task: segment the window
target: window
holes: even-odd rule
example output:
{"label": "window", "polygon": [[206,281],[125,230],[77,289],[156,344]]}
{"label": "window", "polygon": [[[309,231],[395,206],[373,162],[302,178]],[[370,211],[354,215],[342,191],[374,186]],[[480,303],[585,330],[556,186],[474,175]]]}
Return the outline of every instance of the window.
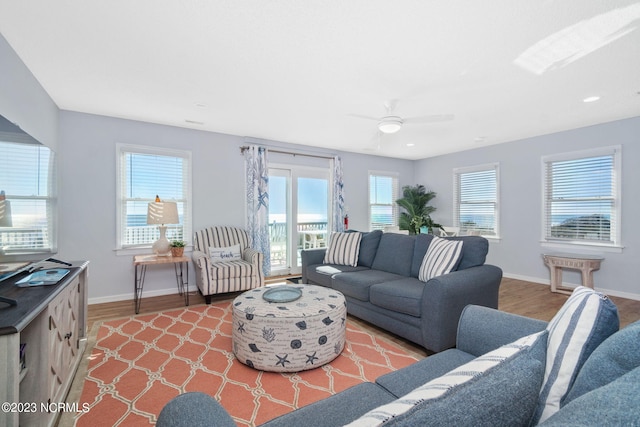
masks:
{"label": "window", "polygon": [[29,137],[24,136],[25,142],[18,142],[14,134],[0,132],[0,254],[6,255],[51,252],[56,252],[56,228],[55,163],[54,154],[49,148],[34,141]]}
{"label": "window", "polygon": [[398,209],[395,202],[398,198],[398,178],[397,174],[385,172],[369,172],[369,214],[370,230],[383,229],[388,226],[394,226],[398,224],[397,215],[398,217]]}
{"label": "window", "polygon": [[148,203],[155,200],[157,194],[162,201],[177,201],[180,224],[167,224],[166,237],[170,240],[176,239],[189,240],[191,236],[191,153],[187,151],[180,151],[140,146],[118,145],[118,201],[118,226],[119,232],[118,249],[149,246],[160,236],[158,226],[146,224]]}
{"label": "window", "polygon": [[543,219],[543,239],[548,242],[576,244],[589,244],[619,246],[620,242],[620,184],[619,175],[621,160],[621,151],[619,146],[543,157],[544,214]]}
{"label": "window", "polygon": [[462,234],[476,234],[495,237],[499,236],[499,215],[498,182],[499,168],[498,163],[466,168],[458,168],[454,170],[454,224],[459,227]]}

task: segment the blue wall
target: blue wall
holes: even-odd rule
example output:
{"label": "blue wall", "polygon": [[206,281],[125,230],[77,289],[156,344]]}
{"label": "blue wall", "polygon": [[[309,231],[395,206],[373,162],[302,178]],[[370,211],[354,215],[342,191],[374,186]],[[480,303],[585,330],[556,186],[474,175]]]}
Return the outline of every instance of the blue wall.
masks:
{"label": "blue wall", "polygon": [[[640,200],[636,186],[640,179],[640,146],[637,141],[640,130],[640,117],[628,119],[562,132],[416,161],[416,180],[439,194],[433,203],[437,208],[434,218],[443,225],[453,224],[453,169],[496,162],[500,163],[500,229],[501,239],[491,241],[488,261],[502,268],[506,276],[549,284],[549,271],[542,261],[541,254],[546,251],[563,252],[595,253],[606,257],[599,271],[594,272],[595,288],[611,294],[640,300],[640,283],[636,268],[640,253]],[[624,247],[621,251],[604,251],[591,248],[548,248],[541,243],[542,231],[542,156],[615,145],[622,145],[622,243]],[[580,284],[579,273],[565,270],[563,281],[569,284]]]}

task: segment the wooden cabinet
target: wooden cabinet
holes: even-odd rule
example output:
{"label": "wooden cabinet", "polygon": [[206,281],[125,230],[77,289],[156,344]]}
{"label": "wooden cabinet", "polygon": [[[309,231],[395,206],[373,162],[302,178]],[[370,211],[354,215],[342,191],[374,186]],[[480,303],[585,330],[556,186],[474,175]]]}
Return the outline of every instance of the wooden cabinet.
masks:
{"label": "wooden cabinet", "polygon": [[[64,402],[86,345],[87,282],[88,278],[87,262],[73,263],[72,271],[57,285],[35,288],[18,288],[11,284],[9,297],[17,300],[18,306],[0,308],[0,403],[7,402],[16,409],[0,413],[0,426],[53,426],[60,415],[56,408],[56,404]],[[20,360],[21,346],[24,346],[24,361]],[[7,285],[3,284],[0,290],[7,290]]]}

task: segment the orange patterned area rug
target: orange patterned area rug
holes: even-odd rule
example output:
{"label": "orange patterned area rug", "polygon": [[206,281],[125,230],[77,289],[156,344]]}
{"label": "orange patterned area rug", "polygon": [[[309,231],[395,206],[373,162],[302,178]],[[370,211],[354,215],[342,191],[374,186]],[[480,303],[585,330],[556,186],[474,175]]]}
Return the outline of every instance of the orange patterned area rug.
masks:
{"label": "orange patterned area rug", "polygon": [[[224,302],[106,321],[99,325],[94,345],[90,342],[85,356],[88,360],[78,407],[87,410],[74,414],[64,414],[61,425],[92,426],[135,426],[154,425],[163,406],[172,398],[184,392],[200,391],[215,397],[231,415],[239,426],[254,426],[365,381],[371,381],[381,375],[414,363],[417,358],[382,338],[377,338],[350,321],[347,322],[347,342],[341,355],[328,364],[316,369],[295,373],[274,373],[255,370],[237,361],[231,350],[232,323],[231,302]],[[75,380],[82,381],[82,365]]]}

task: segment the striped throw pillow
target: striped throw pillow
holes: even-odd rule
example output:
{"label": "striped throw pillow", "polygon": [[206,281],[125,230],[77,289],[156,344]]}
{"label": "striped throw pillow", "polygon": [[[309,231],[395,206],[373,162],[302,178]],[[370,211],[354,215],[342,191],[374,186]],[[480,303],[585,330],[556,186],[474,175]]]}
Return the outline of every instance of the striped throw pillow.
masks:
{"label": "striped throw pillow", "polygon": [[360,248],[360,244],[362,236],[360,232],[345,233],[339,232],[332,232],[327,250],[326,251],[324,260],[324,264],[329,264],[357,266],[358,259]]}
{"label": "striped throw pillow", "polygon": [[619,319],[616,306],[608,297],[587,287],[579,286],[573,292],[569,298],[546,327],[549,332],[545,371],[545,375],[532,425],[542,422],[559,410],[575,379],[582,366],[591,353],[608,337],[619,329]]}
{"label": "striped throw pillow", "polygon": [[428,247],[420,268],[418,278],[422,281],[427,281],[435,277],[449,273],[457,268],[462,256],[463,241],[447,240],[436,236],[433,238]]}
{"label": "striped throw pillow", "polygon": [[[497,377],[513,373],[511,367],[508,362],[520,357],[528,357],[532,355],[526,352],[535,345],[539,345],[539,375],[537,384],[534,384],[533,395],[537,392],[543,372],[542,364],[547,331],[542,331],[519,339],[483,355],[457,368],[442,376],[428,382],[394,401],[375,408],[349,424],[345,427],[378,427],[390,423],[415,410],[429,410],[429,406],[445,402],[464,390],[476,395],[475,390],[468,390],[468,387],[479,386],[483,380],[487,380],[492,376]],[[483,398],[497,400],[509,406],[509,395],[499,399],[494,393]],[[434,421],[433,425],[456,425],[456,420],[448,420],[439,419]],[[473,408],[466,407],[462,409],[468,413],[471,418],[475,417]],[[423,425],[408,418],[406,425]],[[473,423],[457,420],[458,425],[473,425]],[[533,377],[532,373],[528,372],[526,378]],[[532,401],[529,416],[534,406]],[[506,372],[501,370],[504,365]],[[522,377],[521,382],[527,381]],[[496,421],[495,425],[502,424]]]}

